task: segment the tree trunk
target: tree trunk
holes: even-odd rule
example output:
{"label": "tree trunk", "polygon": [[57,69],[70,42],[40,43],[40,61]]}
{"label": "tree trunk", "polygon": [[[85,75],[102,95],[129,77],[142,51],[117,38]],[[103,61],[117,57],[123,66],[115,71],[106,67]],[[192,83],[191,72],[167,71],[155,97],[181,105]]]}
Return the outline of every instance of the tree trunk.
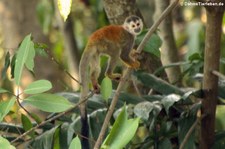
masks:
{"label": "tree trunk", "polygon": [[[205,47],[204,68],[204,77],[203,84],[204,96],[202,102],[202,108],[201,110],[203,118],[201,122],[201,132],[200,145],[200,149],[207,149],[212,148],[213,142],[214,142],[215,126],[215,112],[217,103],[218,89],[218,78],[214,75],[212,73],[213,69],[214,70],[218,71],[219,67],[220,53],[220,45],[222,30],[222,22],[224,10],[224,7],[207,7],[206,9],[207,17],[206,32]],[[221,0],[220,1],[224,3],[224,2],[225,1]],[[219,0],[216,1],[219,2],[219,1]]]}
{"label": "tree trunk", "polygon": [[[161,61],[164,66],[168,65],[172,63],[178,62],[179,60],[178,56],[178,52],[175,41],[173,30],[172,15],[170,14],[162,22],[159,27],[159,34],[161,38],[163,41],[161,48]],[[165,70],[168,78],[169,82],[174,84],[181,85],[181,81],[179,78],[180,75],[181,77],[181,71],[179,66],[174,67],[168,68]],[[155,0],[156,9],[154,17],[155,19],[156,20],[161,13],[169,6],[170,2],[170,0]]]}

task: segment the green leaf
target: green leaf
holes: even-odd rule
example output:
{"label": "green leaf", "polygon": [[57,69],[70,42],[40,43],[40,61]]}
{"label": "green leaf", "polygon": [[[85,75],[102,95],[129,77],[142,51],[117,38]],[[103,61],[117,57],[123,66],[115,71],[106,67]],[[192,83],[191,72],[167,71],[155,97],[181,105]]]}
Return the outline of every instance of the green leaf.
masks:
{"label": "green leaf", "polygon": [[165,108],[165,109],[168,115],[169,113],[169,109],[173,104],[181,99],[181,97],[179,95],[175,94],[172,94],[168,95],[162,99],[161,103],[162,103]]}
{"label": "green leaf", "polygon": [[55,132],[56,134],[59,129],[59,126],[57,126],[53,128],[44,132],[44,133],[37,137],[32,141],[31,140],[31,144],[29,144],[29,147],[33,149],[53,149],[54,145],[53,147],[54,142],[54,138]]}
{"label": "green leaf", "polygon": [[1,136],[0,137],[0,147],[3,149],[17,149],[9,143],[9,141]]}
{"label": "green leaf", "polygon": [[0,123],[3,119],[8,113],[14,104],[16,100],[16,99],[14,96],[12,99],[5,101],[0,102]]}
{"label": "green leaf", "polygon": [[46,51],[44,50],[48,48],[48,46],[42,43],[35,43],[34,46],[36,54],[41,56],[44,57],[48,57],[48,55]]}
{"label": "green leaf", "polygon": [[139,117],[143,118],[144,120],[148,120],[149,118],[150,113],[154,108],[154,104],[151,102],[149,102],[145,101],[147,102],[142,102],[137,104],[134,108],[134,113]]}
{"label": "green leaf", "polygon": [[65,97],[64,99],[64,97],[52,94],[38,94],[29,97],[24,100],[24,102],[28,103],[43,111],[48,112],[61,112],[65,111],[73,106],[72,105]]}
{"label": "green leaf", "polygon": [[35,54],[34,49],[34,44],[31,40],[31,34],[30,34],[26,36],[22,42],[20,46],[16,57],[15,68],[14,74],[16,83],[18,85],[20,84],[20,80],[22,75],[23,67],[24,69],[24,63],[28,69],[32,71],[33,69],[33,64],[34,52]]}
{"label": "green leaf", "polygon": [[71,10],[72,0],[58,0],[58,6],[61,17],[62,16],[64,20],[65,22]]}
{"label": "green leaf", "polygon": [[3,93],[10,92],[8,90],[1,88],[0,89],[0,94]]}
{"label": "green leaf", "polygon": [[52,86],[51,82],[50,82],[47,80],[40,80],[33,82],[27,86],[25,90],[24,89],[24,93],[29,94],[33,94],[42,93],[46,91],[47,91],[52,88]]}
{"label": "green leaf", "polygon": [[[183,112],[184,113],[180,114],[184,116],[180,118],[178,122],[178,137],[180,145],[182,143],[190,128],[192,126],[196,119],[196,112],[191,114],[190,115],[190,111],[188,115]],[[195,142],[196,138],[195,131],[193,131],[189,138],[184,147],[184,149],[194,149],[195,147]]]}
{"label": "green leaf", "polygon": [[183,95],[184,93],[184,91],[183,91],[179,88],[173,85],[172,85],[165,81],[151,74],[145,73],[146,72],[136,71],[138,72],[134,72],[134,74],[140,82],[144,84],[146,86],[153,89],[154,90],[160,93],[168,95],[174,93],[179,95]]}
{"label": "green leaf", "polygon": [[[143,50],[144,51],[152,54],[158,57],[160,57],[160,53],[159,48],[160,48],[162,44],[162,40],[160,38],[157,34],[153,34],[150,38],[148,42],[146,44]],[[138,37],[137,35],[136,43],[139,44],[140,44],[143,39],[148,31],[149,30],[144,30]]]}
{"label": "green leaf", "polygon": [[167,138],[163,138],[165,139],[160,140],[159,145],[159,149],[173,149],[172,146],[172,145],[169,139]]}
{"label": "green leaf", "polygon": [[139,122],[139,118],[131,119],[128,120],[127,117],[126,107],[124,106],[121,112],[117,118],[109,134],[105,140],[102,146],[100,147],[103,149],[105,148],[110,149],[117,149],[124,148],[129,142],[133,137],[136,132],[136,131],[138,127]]}
{"label": "green leaf", "polygon": [[34,44],[31,40],[30,42],[28,54],[28,56],[26,60],[25,64],[28,69],[29,70],[33,72],[34,64],[35,51],[34,46]]}
{"label": "green leaf", "polygon": [[40,124],[42,121],[39,116],[34,113],[30,113],[31,117],[34,119],[37,124]]}
{"label": "green leaf", "polygon": [[112,83],[111,79],[110,79],[107,77],[105,77],[102,82],[101,85],[101,94],[103,99],[107,101],[110,97],[112,93]]}
{"label": "green leaf", "polygon": [[[30,130],[33,126],[30,120],[26,115],[22,114],[21,116],[21,120],[24,130],[26,131]],[[34,138],[34,134],[35,135],[33,130],[29,135],[33,138]]]}
{"label": "green leaf", "polygon": [[6,73],[10,65],[10,54],[8,51],[5,57],[5,63],[4,67],[2,71],[2,79],[4,80],[6,77]]}
{"label": "green leaf", "polygon": [[11,73],[10,71],[11,77],[12,78],[14,78],[15,66],[17,54],[14,54],[12,58],[10,66],[11,68]]}
{"label": "green leaf", "polygon": [[69,149],[81,149],[81,143],[78,136],[74,138],[71,143],[69,147]]}

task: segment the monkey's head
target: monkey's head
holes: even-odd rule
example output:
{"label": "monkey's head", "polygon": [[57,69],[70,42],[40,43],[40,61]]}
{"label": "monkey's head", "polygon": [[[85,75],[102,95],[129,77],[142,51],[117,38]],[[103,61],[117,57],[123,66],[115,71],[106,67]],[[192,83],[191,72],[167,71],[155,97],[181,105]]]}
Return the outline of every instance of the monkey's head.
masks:
{"label": "monkey's head", "polygon": [[126,18],[124,23],[123,26],[125,29],[126,30],[132,34],[136,36],[136,35],[140,34],[143,28],[143,23],[141,18],[137,16],[133,15],[131,16],[130,16]]}

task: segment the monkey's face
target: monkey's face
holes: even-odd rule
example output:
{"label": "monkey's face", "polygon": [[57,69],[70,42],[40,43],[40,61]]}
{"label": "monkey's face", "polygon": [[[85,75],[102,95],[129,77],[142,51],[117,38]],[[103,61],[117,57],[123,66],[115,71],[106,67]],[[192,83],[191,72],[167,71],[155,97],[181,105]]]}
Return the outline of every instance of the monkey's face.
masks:
{"label": "monkey's face", "polygon": [[124,25],[123,25],[126,30],[132,34],[136,36],[136,35],[140,34],[143,28],[143,23],[141,19],[142,18],[140,18],[136,16],[132,15],[132,16],[127,17],[124,23]]}

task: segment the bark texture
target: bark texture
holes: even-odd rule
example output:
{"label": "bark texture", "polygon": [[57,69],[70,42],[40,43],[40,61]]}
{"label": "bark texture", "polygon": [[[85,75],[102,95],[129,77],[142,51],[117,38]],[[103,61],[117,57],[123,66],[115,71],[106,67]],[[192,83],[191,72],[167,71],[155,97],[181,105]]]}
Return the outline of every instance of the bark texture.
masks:
{"label": "bark texture", "polygon": [[[204,68],[204,77],[203,84],[204,96],[202,102],[202,107],[201,111],[203,116],[206,116],[202,119],[201,126],[201,127],[200,149],[211,149],[214,141],[215,131],[215,114],[217,102],[218,90],[218,77],[212,74],[213,69],[214,70],[218,71],[219,67],[220,51],[220,46],[222,30],[222,22],[224,10],[224,7],[208,7],[206,8],[207,18],[206,30],[205,47]],[[218,0],[215,2],[223,2],[224,4],[224,0]]]}

